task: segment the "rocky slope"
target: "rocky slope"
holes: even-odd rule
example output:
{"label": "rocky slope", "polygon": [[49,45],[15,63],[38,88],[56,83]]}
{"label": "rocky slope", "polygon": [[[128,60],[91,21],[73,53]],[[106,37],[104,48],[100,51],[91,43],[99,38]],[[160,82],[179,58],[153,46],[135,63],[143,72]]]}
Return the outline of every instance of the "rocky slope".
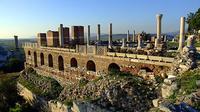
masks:
{"label": "rocky slope", "polygon": [[74,101],[85,102],[89,102],[94,105],[96,105],[104,109],[106,109],[110,111],[127,111],[125,112],[132,111],[130,112],[139,111],[147,111],[152,105],[152,99],[156,98],[156,94],[155,89],[152,85],[153,84],[149,84],[146,82],[141,78],[135,76],[131,76],[127,74],[123,74],[115,73],[117,74],[113,74],[103,77],[99,77],[98,79],[91,81],[90,82],[85,79],[79,80],[81,81],[77,84],[66,87],[65,88],[61,93],[58,99],[63,102],[70,104],[70,102]]}

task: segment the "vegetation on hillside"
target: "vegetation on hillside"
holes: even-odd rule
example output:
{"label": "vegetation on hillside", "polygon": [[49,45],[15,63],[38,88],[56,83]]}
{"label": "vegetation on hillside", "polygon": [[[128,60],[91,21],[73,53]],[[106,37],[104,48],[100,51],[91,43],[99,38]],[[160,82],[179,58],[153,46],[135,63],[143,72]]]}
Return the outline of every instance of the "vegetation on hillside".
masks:
{"label": "vegetation on hillside", "polygon": [[12,112],[37,112],[32,108],[31,107],[27,102],[26,104],[26,102],[22,97],[18,95],[16,84],[17,79],[18,77],[18,73],[1,74],[0,72],[0,111],[3,112],[9,112],[7,111]]}
{"label": "vegetation on hillside", "polygon": [[55,79],[43,76],[37,74],[35,70],[34,72],[34,69],[30,68],[28,68],[24,70],[20,75],[18,80],[19,82],[20,83],[27,88],[37,95],[43,97],[48,100],[49,99],[56,99],[59,95],[63,88],[62,87]]}
{"label": "vegetation on hillside", "polygon": [[2,71],[5,73],[19,72],[24,69],[24,61],[21,60],[17,58],[13,57],[11,58],[9,58],[9,59],[6,63],[2,68]]}
{"label": "vegetation on hillside", "polygon": [[[170,100],[174,102],[178,102],[182,101],[179,99],[186,100],[187,102],[187,98],[191,96],[192,93],[197,92],[198,88],[199,89],[196,83],[197,80],[200,80],[200,69],[194,69],[196,70],[191,70],[184,73],[179,76],[178,75],[178,80],[177,82],[178,86],[180,89],[175,92],[174,93],[174,94],[169,97]],[[190,102],[192,103],[188,105],[190,105],[198,110],[200,110],[200,102],[192,101],[194,102]],[[184,99],[182,98],[185,97]]]}

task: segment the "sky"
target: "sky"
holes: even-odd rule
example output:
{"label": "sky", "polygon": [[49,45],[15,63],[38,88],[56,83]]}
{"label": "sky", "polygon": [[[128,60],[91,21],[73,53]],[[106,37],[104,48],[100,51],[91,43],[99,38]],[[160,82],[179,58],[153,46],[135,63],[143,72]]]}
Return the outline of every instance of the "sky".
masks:
{"label": "sky", "polygon": [[[91,25],[91,33],[96,33],[97,24],[101,24],[101,33],[108,33],[108,29],[109,23],[113,24],[113,34],[126,33],[128,29],[131,32],[135,31],[138,32],[144,31],[150,33],[156,33],[156,14],[163,14],[162,23],[162,33],[179,31],[180,21],[180,17],[183,16],[187,17],[188,12],[196,12],[199,7],[200,9],[200,0],[0,0],[0,38],[12,38],[14,34],[17,35],[21,38],[27,38],[35,36],[39,32],[45,32],[48,30],[57,30],[60,23],[64,24],[64,26],[69,27],[73,25],[82,25],[84,26]],[[87,30],[85,26],[85,32]]]}

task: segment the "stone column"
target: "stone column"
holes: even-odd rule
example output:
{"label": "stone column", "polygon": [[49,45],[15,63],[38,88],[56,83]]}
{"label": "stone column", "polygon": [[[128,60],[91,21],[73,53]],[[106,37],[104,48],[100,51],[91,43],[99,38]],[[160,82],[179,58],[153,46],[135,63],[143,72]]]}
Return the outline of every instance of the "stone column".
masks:
{"label": "stone column", "polygon": [[59,43],[60,47],[64,47],[64,41],[63,28],[63,24],[60,24],[60,27],[58,28],[59,34]]}
{"label": "stone column", "polygon": [[129,34],[129,30],[128,29],[127,36],[127,42],[130,42]]}
{"label": "stone column", "polygon": [[180,31],[179,42],[179,46],[178,50],[181,52],[183,48],[184,44],[185,28],[185,17],[181,17],[180,22]]}
{"label": "stone column", "polygon": [[158,14],[156,15],[157,21],[157,38],[155,40],[155,48],[157,48],[157,46],[160,42],[161,34],[161,20],[163,15],[162,14]]}
{"label": "stone column", "polygon": [[100,41],[100,32],[101,34],[100,29],[100,24],[98,24],[97,27],[97,43],[101,42]]}
{"label": "stone column", "polygon": [[137,49],[141,49],[142,48],[142,44],[141,46],[142,43],[140,42],[142,42],[142,38],[141,34],[138,34],[138,44]]}
{"label": "stone column", "polygon": [[121,48],[127,47],[126,46],[126,42],[124,37],[122,40],[122,44]]}
{"label": "stone column", "polygon": [[108,48],[112,48],[112,23],[110,23],[109,28],[109,37],[108,42],[109,40],[108,44]]}
{"label": "stone column", "polygon": [[87,38],[87,44],[89,47],[90,43],[90,25],[88,25],[88,29]]}
{"label": "stone column", "polygon": [[130,36],[129,31],[128,29],[127,36],[127,45],[129,48]]}
{"label": "stone column", "polygon": [[14,35],[15,44],[15,48],[18,49],[19,49],[18,38],[18,36]]}
{"label": "stone column", "polygon": [[167,42],[167,35],[164,35],[164,42]]}
{"label": "stone column", "polygon": [[132,42],[135,42],[135,31],[134,29],[133,35]]}

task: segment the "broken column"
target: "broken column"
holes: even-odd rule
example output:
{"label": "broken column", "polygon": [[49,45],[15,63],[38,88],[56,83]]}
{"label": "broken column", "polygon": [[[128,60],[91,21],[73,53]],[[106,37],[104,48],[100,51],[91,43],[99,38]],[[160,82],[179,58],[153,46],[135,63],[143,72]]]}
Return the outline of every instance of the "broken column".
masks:
{"label": "broken column", "polygon": [[184,44],[184,40],[185,30],[185,17],[181,17],[180,22],[180,31],[179,42],[179,46],[178,51],[182,52]]}
{"label": "broken column", "polygon": [[90,43],[90,25],[88,25],[88,29],[87,40],[87,44],[89,47]]}
{"label": "broken column", "polygon": [[18,49],[19,49],[18,38],[18,36],[14,35],[15,44],[15,48]]}
{"label": "broken column", "polygon": [[155,40],[155,48],[157,48],[159,43],[160,43],[161,33],[161,20],[163,15],[162,14],[158,14],[156,15],[157,21],[157,38]]}
{"label": "broken column", "polygon": [[142,42],[142,38],[141,34],[138,34],[138,44],[137,49],[141,49],[142,48],[142,44],[141,46],[142,43],[140,42]]}
{"label": "broken column", "polygon": [[196,39],[195,35],[192,35],[188,37],[187,42],[187,47],[190,49],[196,49],[194,43],[195,45],[195,39]]}
{"label": "broken column", "polygon": [[112,23],[110,23],[109,28],[109,37],[108,42],[109,40],[108,44],[108,48],[112,48]]}
{"label": "broken column", "polygon": [[97,27],[97,43],[101,42],[100,41],[100,24],[98,24]]}
{"label": "broken column", "polygon": [[60,27],[58,28],[59,34],[59,43],[60,47],[64,47],[64,42],[63,29],[63,24],[60,24]]}

